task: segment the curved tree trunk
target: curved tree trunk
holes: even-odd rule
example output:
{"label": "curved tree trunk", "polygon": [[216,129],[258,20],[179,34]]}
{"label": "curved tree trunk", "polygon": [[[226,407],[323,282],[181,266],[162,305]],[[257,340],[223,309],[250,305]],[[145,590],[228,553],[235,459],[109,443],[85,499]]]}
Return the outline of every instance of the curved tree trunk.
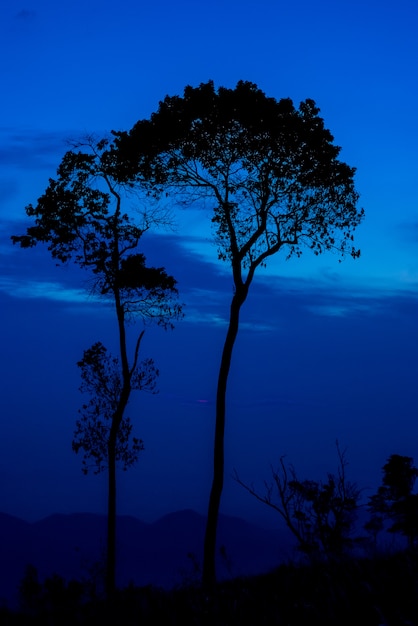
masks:
{"label": "curved tree trunk", "polygon": [[123,385],[120,396],[118,406],[112,418],[112,422],[109,435],[108,446],[108,503],[107,526],[107,544],[106,565],[105,588],[107,600],[111,601],[114,595],[116,584],[116,509],[117,505],[116,498],[116,452],[118,432],[128,403],[131,391],[131,379],[128,362],[126,340],[125,316],[120,300],[120,294],[116,289],[115,294],[116,313],[118,321],[120,352],[122,371]]}
{"label": "curved tree trunk", "polygon": [[247,294],[245,289],[240,293],[236,292],[233,297],[230,309],[230,316],[228,329],[224,344],[218,378],[216,406],[216,415],[214,449],[213,480],[210,494],[204,544],[204,549],[202,579],[202,585],[207,588],[213,587],[216,582],[216,568],[215,564],[217,527],[220,503],[224,479],[224,440],[226,396],[227,384],[233,349],[238,331],[240,310]]}
{"label": "curved tree trunk", "polygon": [[113,598],[115,588],[116,552],[116,455],[117,437],[122,419],[129,399],[131,389],[128,381],[124,386],[122,390],[118,408],[113,418],[108,443],[108,505],[107,528],[107,549],[106,572],[106,595],[108,599]]}

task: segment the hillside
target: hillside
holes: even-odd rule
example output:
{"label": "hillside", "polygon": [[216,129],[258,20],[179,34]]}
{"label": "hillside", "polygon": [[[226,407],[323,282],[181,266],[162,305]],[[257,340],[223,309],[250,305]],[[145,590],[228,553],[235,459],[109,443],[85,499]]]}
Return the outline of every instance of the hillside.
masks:
{"label": "hillside", "polygon": [[[18,587],[28,564],[37,568],[40,581],[56,573],[66,580],[73,579],[82,581],[100,578],[100,571],[103,565],[106,531],[106,516],[84,513],[69,515],[53,515],[34,523],[29,523],[6,514],[0,514],[0,603],[16,606]],[[185,510],[167,515],[153,523],[147,524],[133,517],[123,516],[118,518],[118,560],[117,583],[120,588],[131,582],[138,586],[151,585],[168,589],[197,578],[202,551],[205,522],[204,517],[190,510]],[[219,545],[225,547],[218,559],[220,578],[256,574],[268,571],[290,556],[292,542],[287,532],[266,530],[238,518],[221,516],[219,523]]]}

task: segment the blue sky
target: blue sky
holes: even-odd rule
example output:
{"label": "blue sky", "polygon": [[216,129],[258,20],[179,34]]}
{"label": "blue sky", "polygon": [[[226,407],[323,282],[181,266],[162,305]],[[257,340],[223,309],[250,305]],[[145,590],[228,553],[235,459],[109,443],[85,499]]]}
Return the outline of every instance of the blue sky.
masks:
{"label": "blue sky", "polygon": [[[0,477],[2,510],[33,520],[55,511],[105,510],[105,484],[101,478],[81,476],[81,460],[71,452],[71,441],[81,397],[76,362],[95,340],[115,347],[115,327],[112,312],[85,292],[85,277],[71,267],[56,268],[44,249],[25,251],[10,246],[10,234],[20,234],[26,225],[24,207],[42,194],[67,148],[66,141],[93,132],[101,135],[113,129],[128,130],[139,119],[149,116],[165,95],[181,95],[185,86],[213,79],[216,86],[234,87],[239,79],[255,82],[269,97],[315,100],[347,164],[357,167],[356,182],[366,216],[355,237],[362,258],[339,263],[335,255],[309,256],[287,262],[279,255],[257,276],[244,310],[231,373],[228,404],[226,476],[236,467],[242,478],[260,485],[281,454],[286,454],[302,475],[317,478],[335,467],[335,439],[348,448],[351,474],[364,486],[375,486],[386,458],[393,452],[418,457],[418,194],[417,37],[418,9],[414,1],[346,2],[215,1],[208,3],[154,1],[150,3],[121,0],[115,8],[105,3],[29,1],[0,8],[0,72],[3,93],[0,132],[0,300],[3,334],[1,365]],[[171,334],[149,328],[143,350],[155,359],[161,371],[159,396],[136,396],[129,410],[147,447],[137,467],[121,477],[120,510],[148,520],[179,507],[206,511],[210,479],[216,378],[232,286],[227,266],[219,264],[210,241],[209,218],[203,211],[176,211],[177,231],[148,235],[142,243],[151,263],[164,266],[178,279],[181,298],[186,303],[185,318]],[[269,515],[228,477],[222,507],[225,512],[255,518]]]}

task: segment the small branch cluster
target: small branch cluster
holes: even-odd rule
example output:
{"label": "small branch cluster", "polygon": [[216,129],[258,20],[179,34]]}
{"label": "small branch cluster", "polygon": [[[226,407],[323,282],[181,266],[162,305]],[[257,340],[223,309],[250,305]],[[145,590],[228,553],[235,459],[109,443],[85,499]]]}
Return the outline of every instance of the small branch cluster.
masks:
{"label": "small branch cluster", "polygon": [[304,554],[312,556],[323,555],[329,558],[340,557],[353,546],[352,532],[356,518],[360,490],[356,484],[347,480],[345,470],[347,465],[345,453],[341,451],[337,441],[337,449],[339,462],[337,474],[328,473],[326,481],[299,480],[293,467],[286,465],[282,456],[278,470],[272,470],[273,483],[265,483],[265,494],[259,494],[252,485],[245,484],[235,471],[234,479],[259,501],[274,509],[284,520],[288,528],[297,539],[299,548]]}
{"label": "small branch cluster", "polygon": [[[123,379],[119,360],[109,354],[104,346],[99,342],[84,352],[84,357],[78,364],[81,370],[82,384],[80,390],[91,396],[88,402],[83,405],[79,412],[82,416],[77,422],[72,447],[76,453],[82,451],[84,455],[82,465],[83,473],[87,474],[91,468],[96,475],[108,467],[108,450],[110,431],[113,419],[120,405],[123,388]],[[133,425],[129,417],[123,415],[118,429],[115,452],[116,460],[125,471],[136,462],[139,454],[144,448],[142,440],[132,436]],[[146,359],[137,364],[130,373],[131,388],[156,394],[156,380],[159,374],[152,359]]]}

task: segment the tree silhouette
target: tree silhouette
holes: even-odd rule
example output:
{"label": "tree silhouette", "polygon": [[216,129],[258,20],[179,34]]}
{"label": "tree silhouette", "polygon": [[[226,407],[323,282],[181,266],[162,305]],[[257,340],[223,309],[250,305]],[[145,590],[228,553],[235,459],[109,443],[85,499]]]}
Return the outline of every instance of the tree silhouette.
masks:
{"label": "tree silhouette", "polygon": [[388,531],[392,533],[400,533],[406,537],[411,548],[414,544],[418,537],[418,494],[413,493],[414,484],[418,476],[418,470],[413,464],[413,458],[396,454],[392,454],[384,466],[382,484],[378,489],[377,493],[370,497],[368,506],[371,517],[366,526],[366,530],[378,532],[383,529],[385,521],[390,521]]}
{"label": "tree silhouette", "polygon": [[337,473],[328,473],[326,481],[304,480],[299,479],[293,466],[287,466],[282,456],[279,467],[271,470],[273,480],[270,484],[265,482],[265,493],[261,494],[251,485],[244,483],[235,471],[235,480],[258,500],[275,510],[283,519],[290,530],[297,540],[299,549],[305,554],[311,557],[324,556],[328,558],[340,558],[353,546],[353,530],[357,515],[358,503],[361,491],[356,484],[346,478],[346,460],[345,451],[341,451],[337,441],[338,460],[339,460]]}
{"label": "tree silhouette", "polygon": [[[75,452],[83,451],[83,471],[86,475],[91,468],[88,461],[92,461],[94,474],[97,474],[109,468],[109,455],[108,444],[112,418],[117,408],[123,386],[122,374],[118,358],[112,357],[101,343],[97,342],[90,348],[84,352],[83,359],[77,364],[81,370],[82,383],[80,390],[90,395],[90,399],[79,411],[82,416],[77,422],[72,447]],[[124,415],[121,421],[117,436],[115,456],[118,463],[126,470],[136,462],[140,451],[144,449],[142,440],[132,436],[132,430],[133,426],[130,418]],[[158,371],[155,367],[152,359],[146,359],[139,363],[134,363],[134,372],[131,379],[132,390],[140,390],[155,393]]]}
{"label": "tree silhouette", "polygon": [[277,100],[268,97],[252,83],[239,81],[235,89],[216,88],[210,80],[196,88],[186,86],[183,97],[166,97],[149,120],[139,121],[129,133],[114,133],[123,180],[134,180],[136,176],[144,177],[160,185],[176,201],[209,205],[214,208],[212,220],[219,258],[230,263],[234,286],[228,326],[219,370],[216,403],[213,479],[209,502],[204,551],[203,583],[210,586],[216,581],[215,556],[217,523],[224,478],[224,438],[226,390],[234,344],[238,333],[241,308],[247,297],[256,269],[265,264],[268,258],[284,249],[288,257],[301,255],[304,248],[309,248],[317,255],[329,249],[358,258],[360,252],[352,246],[353,232],[363,218],[363,211],[356,208],[358,199],[353,180],[355,170],[337,159],[341,148],[333,145],[333,137],[325,127],[314,101],[306,100],[296,109],[290,99]]}
{"label": "tree silhouette", "polygon": [[84,357],[80,364],[84,385],[93,395],[92,402],[84,406],[84,417],[76,430],[75,449],[83,448],[100,466],[103,457],[107,459],[108,479],[108,511],[106,589],[108,597],[112,597],[115,586],[116,490],[116,464],[119,459],[129,465],[141,447],[138,439],[129,450],[130,423],[124,415],[132,390],[153,385],[154,367],[150,361],[143,370],[137,361],[144,329],[138,336],[130,357],[128,351],[127,324],[139,317],[145,322],[154,322],[166,328],[173,328],[173,320],[181,315],[175,279],[162,268],[147,267],[144,255],[137,252],[139,241],[144,232],[164,218],[153,209],[149,212],[122,211],[122,200],[140,200],[152,206],[152,189],[139,184],[124,184],[119,181],[118,165],[112,155],[113,143],[108,139],[97,140],[89,136],[85,142],[76,143],[64,156],[58,170],[56,179],[50,179],[48,187],[35,206],[26,206],[26,214],[35,220],[35,225],[28,227],[25,235],[13,236],[12,240],[23,248],[30,248],[39,243],[46,243],[53,258],[63,264],[71,261],[91,273],[90,291],[113,305],[117,322],[119,350],[118,361],[112,360],[103,345],[98,343],[84,353]]}

